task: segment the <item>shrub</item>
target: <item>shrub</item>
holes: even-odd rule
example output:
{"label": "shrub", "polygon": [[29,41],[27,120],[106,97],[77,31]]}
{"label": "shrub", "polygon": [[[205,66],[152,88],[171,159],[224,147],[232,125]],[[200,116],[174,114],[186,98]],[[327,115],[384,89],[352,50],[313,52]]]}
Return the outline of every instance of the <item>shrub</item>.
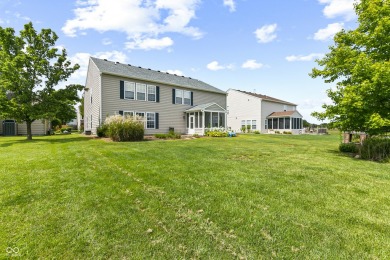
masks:
{"label": "shrub", "polygon": [[369,138],[365,139],[362,145],[361,150],[361,158],[364,159],[376,161],[388,161],[390,158],[390,139],[381,137],[372,137],[374,138]]}
{"label": "shrub", "polygon": [[260,131],[256,130],[255,132],[254,130],[254,134],[260,134]]}
{"label": "shrub", "polygon": [[283,131],[283,134],[292,134],[292,132],[288,131]]}
{"label": "shrub", "polygon": [[155,134],[154,136],[159,139],[181,139],[181,134],[175,133],[171,131],[167,134]]}
{"label": "shrub", "polygon": [[275,134],[280,134],[280,131],[277,130],[276,132],[275,130]]}
{"label": "shrub", "polygon": [[214,137],[226,137],[228,136],[228,132],[223,128],[212,128],[204,134],[207,136]]}
{"label": "shrub", "polygon": [[244,133],[246,132],[246,127],[244,126],[241,127],[241,132]]}
{"label": "shrub", "polygon": [[358,149],[355,143],[341,143],[339,146],[339,150],[340,152],[349,153],[357,153],[358,151]]}
{"label": "shrub", "polygon": [[250,133],[251,131],[251,126],[249,125],[246,126],[247,130],[247,133]]}
{"label": "shrub", "polygon": [[193,134],[193,137],[198,138],[200,138],[199,134]]}
{"label": "shrub", "polygon": [[100,137],[107,137],[108,127],[108,125],[106,124],[102,124],[101,126],[97,127],[97,136]]}
{"label": "shrub", "polygon": [[143,140],[144,136],[144,126],[143,122],[138,121],[131,118],[125,118],[119,115],[107,117],[104,124],[107,125],[107,129],[106,134],[114,141],[139,141]]}

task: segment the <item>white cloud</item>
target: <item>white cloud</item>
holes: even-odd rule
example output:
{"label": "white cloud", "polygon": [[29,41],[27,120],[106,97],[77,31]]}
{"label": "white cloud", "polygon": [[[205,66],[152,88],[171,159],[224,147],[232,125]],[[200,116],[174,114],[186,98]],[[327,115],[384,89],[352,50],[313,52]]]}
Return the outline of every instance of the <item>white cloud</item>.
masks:
{"label": "white cloud", "polygon": [[320,4],[324,4],[326,5],[323,11],[323,13],[327,18],[344,17],[345,20],[351,20],[355,18],[356,17],[354,9],[354,6],[355,0],[318,0]]}
{"label": "white cloud", "polygon": [[77,53],[74,55],[69,57],[69,60],[73,63],[71,64],[76,64],[76,63],[80,65],[80,68],[74,73],[72,75],[67,81],[66,84],[80,84],[84,85],[85,83],[87,72],[89,60],[90,56],[96,57],[102,59],[107,59],[113,61],[117,61],[121,63],[127,63],[127,58],[126,54],[123,53],[118,51],[112,51],[110,52],[98,52],[94,54],[86,53]]}
{"label": "white cloud", "polygon": [[264,65],[260,63],[256,62],[256,60],[255,60],[251,59],[253,60],[248,60],[243,63],[241,67],[245,69],[252,69],[250,70],[258,69],[262,68]]}
{"label": "white cloud", "polygon": [[[66,21],[65,25],[62,27],[62,31],[68,36],[75,37],[82,31],[92,29],[100,32],[113,31],[126,32],[128,39],[135,41],[134,42],[157,38],[157,36],[166,33],[179,33],[190,36],[194,38],[201,38],[203,34],[198,28],[189,26],[190,21],[195,18],[195,11],[200,0],[157,0],[153,1],[133,0],[117,0],[113,2],[110,0],[79,0],[75,3],[79,6],[74,11],[75,18]],[[155,45],[159,48],[161,44]]]}
{"label": "white cloud", "polygon": [[153,39],[149,38],[145,39],[137,39],[131,42],[127,42],[126,44],[126,48],[131,49],[139,49],[148,50],[155,49],[159,50],[172,46],[174,42],[173,41],[172,39],[168,37],[163,37],[165,38],[157,39]]}
{"label": "white cloud", "polygon": [[319,29],[314,35],[314,39],[317,40],[325,41],[333,38],[336,33],[340,31],[344,28],[344,23],[331,23],[333,24],[328,24],[328,26],[327,27],[323,29]]}
{"label": "white cloud", "polygon": [[275,33],[275,32],[277,28],[277,24],[271,24],[269,25],[264,25],[263,27],[259,28],[254,32],[259,43],[265,43],[273,41],[277,36]]}
{"label": "white cloud", "polygon": [[234,67],[234,65],[233,64],[225,65],[220,65],[219,62],[215,61],[213,61],[208,64],[207,63],[207,68],[210,70],[215,71],[227,69],[233,69]]}
{"label": "white cloud", "polygon": [[171,74],[175,74],[179,76],[184,76],[183,72],[179,70],[167,70],[166,72],[170,73]]}
{"label": "white cloud", "polygon": [[325,55],[321,53],[312,53],[310,54],[305,56],[301,55],[296,56],[296,55],[287,56],[286,59],[286,60],[290,62],[297,61],[311,61],[318,58],[321,58]]}
{"label": "white cloud", "polygon": [[223,0],[223,2],[224,6],[225,6],[229,7],[229,11],[231,12],[235,12],[236,10],[236,8],[234,0]]}

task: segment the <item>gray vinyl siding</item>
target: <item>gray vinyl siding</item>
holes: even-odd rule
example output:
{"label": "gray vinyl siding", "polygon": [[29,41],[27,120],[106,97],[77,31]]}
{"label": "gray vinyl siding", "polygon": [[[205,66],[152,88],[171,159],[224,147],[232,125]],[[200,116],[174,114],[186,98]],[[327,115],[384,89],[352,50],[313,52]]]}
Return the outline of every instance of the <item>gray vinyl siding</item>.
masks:
{"label": "gray vinyl siding", "polygon": [[[32,123],[32,135],[46,135],[49,128],[48,122],[45,120],[37,120]],[[24,123],[17,123],[17,127],[16,125],[18,135],[27,135],[27,125]],[[3,120],[0,120],[0,135],[4,134],[3,133],[3,126],[2,124]]]}
{"label": "gray vinyl siding", "polygon": [[[45,135],[47,134],[48,126],[46,121],[44,120],[37,120],[33,122],[31,126],[32,130],[32,135]],[[26,123],[18,123],[17,125],[17,129],[18,135],[27,135],[27,127]]]}
{"label": "gray vinyl siding", "polygon": [[[192,105],[172,104],[172,89],[181,89],[191,91],[193,92],[193,104],[194,106],[214,102],[226,110],[226,94],[191,89],[144,81],[134,79],[102,74],[102,88],[103,102],[101,107],[102,115],[102,121],[103,123],[107,115],[113,115],[117,114],[121,111],[150,112],[159,113],[159,129],[145,129],[145,134],[167,133],[170,127],[175,127],[175,132],[182,133],[187,133],[185,111],[193,106]],[[160,102],[140,101],[134,100],[120,99],[120,80],[159,86],[160,90]]]}
{"label": "gray vinyl siding", "polygon": [[[94,63],[90,61],[89,63],[86,83],[86,87],[89,90],[84,92],[84,130],[91,130],[93,134],[96,134],[96,127],[100,126],[101,120],[100,112],[101,110],[101,78],[100,73],[98,69]],[[92,128],[91,125],[91,115],[92,117]],[[92,97],[92,104],[91,101],[91,95]]]}

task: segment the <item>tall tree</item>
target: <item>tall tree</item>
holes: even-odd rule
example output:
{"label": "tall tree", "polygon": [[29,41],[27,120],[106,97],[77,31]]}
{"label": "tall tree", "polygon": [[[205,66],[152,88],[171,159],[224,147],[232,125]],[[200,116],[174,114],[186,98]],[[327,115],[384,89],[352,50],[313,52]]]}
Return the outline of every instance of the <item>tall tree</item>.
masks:
{"label": "tall tree", "polygon": [[358,27],[354,30],[347,31],[343,30],[334,36],[334,45],[329,47],[331,51],[316,63],[323,68],[313,68],[311,77],[322,77],[326,83],[336,83],[335,88],[327,91],[328,96],[334,103],[329,105],[323,104],[324,112],[315,112],[311,114],[321,120],[330,119],[331,126],[339,128],[344,131],[364,131],[370,134],[380,134],[390,130],[390,6],[390,0],[360,0],[355,3],[355,10],[358,17]]}
{"label": "tall tree", "polygon": [[65,48],[60,51],[54,47],[58,37],[51,29],[42,29],[40,33],[35,30],[31,22],[24,26],[19,35],[15,35],[14,28],[4,28],[0,27],[0,117],[5,117],[12,118],[20,122],[25,122],[27,126],[27,139],[31,141],[32,137],[31,125],[35,120],[48,118],[55,114],[57,105],[66,102],[74,100],[77,96],[77,90],[82,90],[82,86],[78,85],[71,85],[60,91],[55,89],[59,82],[67,80],[71,75],[75,71],[79,68],[78,64],[72,65],[67,58],[67,54]]}

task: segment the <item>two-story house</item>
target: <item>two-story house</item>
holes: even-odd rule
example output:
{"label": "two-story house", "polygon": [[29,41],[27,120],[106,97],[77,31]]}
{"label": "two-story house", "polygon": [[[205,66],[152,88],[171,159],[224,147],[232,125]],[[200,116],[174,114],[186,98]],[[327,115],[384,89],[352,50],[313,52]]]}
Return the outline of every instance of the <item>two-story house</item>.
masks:
{"label": "two-story house", "polygon": [[299,134],[303,132],[303,123],[302,116],[296,109],[297,105],[295,104],[268,96],[255,93],[232,89],[227,90],[227,107],[228,111],[227,122],[227,126],[233,130],[240,132],[242,128],[249,128],[253,131],[259,131],[262,133],[274,133],[275,131],[284,132],[290,132],[293,134]]}
{"label": "two-story house", "polygon": [[96,134],[96,128],[105,122],[106,116],[117,115],[130,116],[143,121],[145,128],[145,134],[167,133],[172,127],[175,132],[185,134],[203,134],[207,128],[216,127],[226,127],[226,92],[212,86],[199,80],[191,78],[126,64],[90,57],[86,82],[86,90],[84,94],[84,131],[91,131],[92,134]]}

